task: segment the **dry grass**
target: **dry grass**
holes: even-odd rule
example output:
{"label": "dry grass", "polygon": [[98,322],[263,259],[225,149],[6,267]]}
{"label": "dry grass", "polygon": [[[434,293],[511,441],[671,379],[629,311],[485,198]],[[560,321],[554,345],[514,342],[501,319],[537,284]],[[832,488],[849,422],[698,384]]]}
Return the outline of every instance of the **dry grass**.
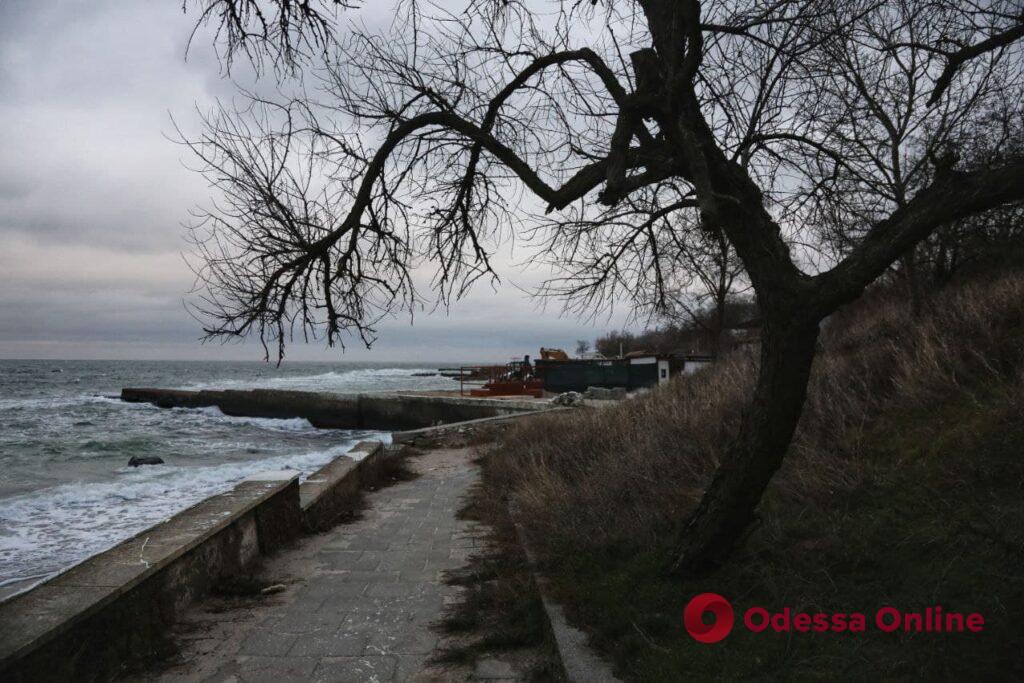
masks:
{"label": "dry grass", "polygon": [[466,567],[447,573],[446,583],[463,588],[460,600],[447,608],[444,619],[437,626],[450,637],[435,660],[440,663],[472,664],[478,660],[493,657],[517,663],[518,674],[529,680],[551,682],[564,680],[547,625],[547,620],[533,574],[504,500],[489,495],[490,466],[486,460],[478,460],[483,480],[473,487],[459,512],[459,518],[479,523],[484,531],[484,545],[476,550]]}
{"label": "dry grass", "polygon": [[[527,422],[505,434],[495,458],[502,486],[523,512],[523,520],[542,552],[561,553],[568,548],[587,549],[611,545],[620,550],[661,544],[673,537],[702,492],[728,439],[734,434],[753,381],[756,359],[750,349],[732,354],[707,371],[682,379],[614,407],[582,413],[552,415]],[[805,411],[787,462],[773,484],[774,494],[803,503],[819,502],[841,490],[853,490],[871,476],[870,467],[860,458],[865,434],[876,418],[897,406],[902,410],[927,407],[954,394],[973,400],[997,384],[1017,380],[1024,364],[1024,276],[1011,275],[992,282],[976,283],[938,295],[926,316],[911,323],[905,303],[879,292],[859,307],[836,315],[826,325]]]}
{"label": "dry grass", "polygon": [[[923,317],[912,319],[905,304],[882,290],[828,321],[812,377],[808,401],[793,446],[759,509],[759,522],[728,563],[709,576],[682,580],[664,575],[665,559],[736,428],[757,367],[750,351],[736,353],[707,370],[611,408],[540,417],[510,429],[489,457],[491,495],[511,498],[548,574],[577,623],[589,631],[597,647],[616,660],[622,677],[635,680],[677,680],[681,677],[840,677],[1024,676],[1019,656],[1024,636],[1016,621],[1024,606],[1024,465],[1019,448],[1024,425],[1024,275],[1010,275],[937,293]],[[983,612],[991,626],[978,638],[863,637],[752,638],[736,631],[719,647],[695,647],[682,630],[679,615],[690,596],[708,590],[721,593],[744,605],[868,612],[886,603],[917,610],[934,603]]]}

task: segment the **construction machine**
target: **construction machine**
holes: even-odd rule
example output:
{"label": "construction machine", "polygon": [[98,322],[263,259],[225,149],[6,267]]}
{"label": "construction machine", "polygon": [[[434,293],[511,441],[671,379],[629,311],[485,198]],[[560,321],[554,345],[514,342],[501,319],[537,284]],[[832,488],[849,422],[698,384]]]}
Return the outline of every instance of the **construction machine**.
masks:
{"label": "construction machine", "polygon": [[569,360],[569,356],[564,350],[556,348],[541,348],[540,350],[541,360],[548,360],[565,361]]}

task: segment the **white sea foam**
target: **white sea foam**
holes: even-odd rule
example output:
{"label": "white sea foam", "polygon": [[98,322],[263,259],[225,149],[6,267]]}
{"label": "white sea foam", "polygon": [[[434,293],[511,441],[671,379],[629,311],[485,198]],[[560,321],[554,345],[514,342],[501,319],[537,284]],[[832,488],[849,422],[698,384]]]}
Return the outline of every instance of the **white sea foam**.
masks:
{"label": "white sea foam", "polygon": [[32,575],[48,576],[107,548],[203,499],[229,489],[247,476],[264,470],[298,469],[305,476],[350,449],[358,439],[351,438],[327,448],[298,454],[203,466],[165,465],[118,469],[113,480],[107,482],[64,484],[9,498],[0,501],[0,584]]}
{"label": "white sea foam", "polygon": [[246,425],[279,432],[304,432],[315,433],[319,431],[305,418],[288,418],[284,419],[274,418],[246,417],[231,416],[224,414],[218,407],[204,407],[202,408],[173,408],[172,412],[229,425]]}
{"label": "white sea foam", "polygon": [[295,389],[348,392],[371,391],[382,391],[408,389],[450,388],[451,380],[437,376],[420,377],[416,375],[437,372],[432,368],[363,368],[344,371],[332,371],[310,375],[274,376],[240,380],[226,380],[195,383],[183,388],[192,389],[237,389],[285,387]]}
{"label": "white sea foam", "polygon": [[305,376],[274,377],[270,378],[272,382],[285,383],[292,383],[308,381],[361,381],[369,379],[377,379],[387,377],[410,377],[420,373],[427,373],[436,372],[436,369],[426,368],[365,368],[338,372],[332,371],[315,375]]}
{"label": "white sea foam", "polygon": [[0,410],[37,410],[67,408],[91,404],[102,404],[123,407],[127,409],[150,409],[159,410],[155,405],[144,403],[132,403],[124,402],[120,398],[93,394],[82,394],[73,396],[59,397],[4,399],[0,399]]}

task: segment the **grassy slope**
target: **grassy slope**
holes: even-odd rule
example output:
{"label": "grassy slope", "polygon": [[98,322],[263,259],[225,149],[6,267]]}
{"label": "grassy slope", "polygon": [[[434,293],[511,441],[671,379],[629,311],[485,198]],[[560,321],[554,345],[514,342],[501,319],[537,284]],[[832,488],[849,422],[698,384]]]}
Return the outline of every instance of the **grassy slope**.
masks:
{"label": "grassy slope", "polygon": [[[750,547],[730,565],[703,579],[683,582],[661,576],[661,554],[656,550],[624,556],[607,553],[569,558],[554,565],[560,599],[573,606],[577,620],[592,632],[597,646],[615,659],[624,675],[633,680],[678,680],[681,676],[741,678],[768,675],[783,677],[985,677],[1022,671],[1024,596],[1024,501],[1022,497],[1024,426],[1021,401],[995,397],[978,405],[951,404],[925,415],[894,415],[879,423],[868,436],[875,484],[836,496],[829,510],[784,510],[778,500],[767,501],[776,517],[787,517],[780,532],[785,543]],[[738,628],[723,642],[713,646],[696,645],[682,630],[681,609],[692,596],[705,590],[725,594],[740,611],[756,604],[775,610],[788,606],[800,611],[861,611],[869,614],[885,603],[910,611],[939,603],[947,610],[978,611],[986,617],[987,629],[981,634],[942,635],[866,634],[750,634]]]}
{"label": "grassy slope", "polygon": [[[732,411],[705,402],[705,418],[723,426],[719,433],[640,438],[664,476],[656,477],[636,460],[646,453],[629,451],[628,439],[667,427],[659,404],[693,400],[701,394],[679,388],[622,411],[550,425],[542,446],[523,447],[524,434],[514,435],[492,461],[509,494],[520,501],[562,601],[627,679],[646,681],[770,676],[780,678],[999,678],[1024,675],[1024,457],[1024,391],[1021,372],[1023,282],[985,285],[937,302],[937,311],[915,336],[904,335],[886,346],[877,340],[900,328],[898,311],[890,306],[847,320],[831,337],[793,454],[761,507],[761,521],[728,565],[709,576],[684,581],[661,573],[684,506],[692,505],[698,490],[686,478],[710,474],[716,449],[729,435]],[[870,627],[867,634],[751,634],[738,626],[726,640],[713,646],[695,644],[682,629],[682,609],[692,596],[708,590],[732,599],[739,620],[748,606],[805,611],[860,611],[869,615],[886,603],[910,612],[940,603],[944,609],[983,613],[987,627],[982,634],[884,634]],[[741,380],[718,378],[719,386],[742,387]],[[574,457],[558,447],[559,438],[570,444]],[[705,392],[717,386],[706,379],[697,385]],[[614,434],[609,425],[628,419]]]}

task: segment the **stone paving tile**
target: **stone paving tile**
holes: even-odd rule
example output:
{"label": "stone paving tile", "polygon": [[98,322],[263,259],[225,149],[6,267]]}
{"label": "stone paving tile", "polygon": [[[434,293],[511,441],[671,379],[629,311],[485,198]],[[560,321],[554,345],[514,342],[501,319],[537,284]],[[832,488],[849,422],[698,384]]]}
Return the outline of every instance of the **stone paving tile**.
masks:
{"label": "stone paving tile", "polygon": [[[364,594],[371,581],[366,579],[356,578],[343,574],[338,574],[335,581],[328,583],[320,583],[315,586],[305,586],[299,592],[299,600],[312,602],[319,599],[321,606],[329,597],[334,599],[356,597]],[[398,581],[399,576],[393,578]]]}
{"label": "stone paving tile", "polygon": [[320,607],[319,603],[316,607],[309,609],[292,609],[282,612],[273,614],[266,623],[267,627],[274,632],[285,634],[299,634],[310,633],[319,629],[337,625],[338,621],[337,615],[327,612],[318,611]]}
{"label": "stone paving tile", "polygon": [[374,683],[395,680],[397,665],[397,658],[389,655],[380,656],[332,658],[321,659],[310,680],[318,682],[341,683]]}
{"label": "stone paving tile", "polygon": [[314,657],[353,657],[362,655],[368,643],[369,635],[365,633],[348,631],[338,626],[311,632],[298,638],[289,652],[289,656]]}
{"label": "stone paving tile", "polygon": [[322,566],[328,569],[335,570],[366,571],[374,572],[380,567],[381,556],[379,551],[350,550],[333,550],[322,553],[319,558]]}
{"label": "stone paving tile", "polygon": [[319,663],[319,659],[264,656],[239,656],[215,675],[205,680],[210,682],[232,680],[247,683],[277,683],[281,681],[289,681],[310,680]]}
{"label": "stone paving tile", "polygon": [[371,637],[380,632],[393,631],[405,628],[418,627],[418,623],[413,614],[396,610],[384,612],[352,612],[345,616],[341,628],[345,631],[351,633],[359,632]]}
{"label": "stone paving tile", "polygon": [[333,581],[317,582],[317,587],[326,587],[326,591],[342,582],[377,583],[402,580],[398,571],[352,570],[329,570],[321,569],[320,574],[326,576],[333,576]]}
{"label": "stone paving tile", "polygon": [[263,628],[252,630],[242,643],[238,654],[245,656],[261,656],[280,657],[285,656],[300,636]]}
{"label": "stone paving tile", "polygon": [[367,644],[365,654],[428,655],[434,651],[441,639],[434,631],[421,629],[419,624],[410,621],[407,625],[395,627],[385,627],[376,629]]}
{"label": "stone paving tile", "polygon": [[443,573],[461,567],[479,545],[480,526],[456,519],[455,511],[477,475],[465,455],[439,456],[432,452],[412,464],[421,470],[421,477],[371,493],[364,518],[333,528],[311,556],[311,570],[288,600],[268,608],[269,614],[251,627],[229,653],[219,652],[212,681],[270,681],[280,683],[295,681],[376,681],[435,680],[421,675],[440,638],[431,627],[460,590],[443,584]]}

